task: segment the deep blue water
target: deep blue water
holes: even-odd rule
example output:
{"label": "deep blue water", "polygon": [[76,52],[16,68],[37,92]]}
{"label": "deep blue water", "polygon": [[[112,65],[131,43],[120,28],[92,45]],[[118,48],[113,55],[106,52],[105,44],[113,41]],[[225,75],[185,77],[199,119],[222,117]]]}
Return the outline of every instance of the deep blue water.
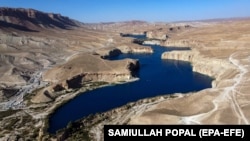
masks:
{"label": "deep blue water", "polygon": [[48,130],[51,133],[55,133],[59,129],[65,127],[69,121],[74,121],[83,117],[100,112],[104,112],[112,109],[126,104],[126,103],[149,97],[152,97],[164,94],[180,93],[185,93],[193,91],[198,91],[206,88],[210,88],[212,80],[210,77],[205,76],[201,74],[192,72],[192,67],[189,62],[169,60],[161,60],[161,54],[165,51],[173,50],[174,48],[169,49],[164,47],[156,46],[151,46],[154,50],[154,54],[123,54],[109,59],[116,60],[120,59],[129,58],[139,59],[140,65],[140,69],[137,73],[137,75],[140,79],[134,82],[112,86],[109,86],[93,90],[80,95],[67,103],[61,107],[51,116],[50,121],[50,126]]}

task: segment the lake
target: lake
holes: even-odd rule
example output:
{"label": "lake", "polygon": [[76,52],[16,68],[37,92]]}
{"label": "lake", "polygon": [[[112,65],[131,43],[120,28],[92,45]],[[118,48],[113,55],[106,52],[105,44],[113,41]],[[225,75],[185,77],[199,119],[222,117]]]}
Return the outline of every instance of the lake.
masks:
{"label": "lake", "polygon": [[211,83],[213,79],[207,76],[192,71],[192,65],[188,62],[172,60],[161,60],[161,54],[166,51],[177,50],[183,49],[184,50],[189,48],[170,48],[154,45],[150,47],[152,47],[155,53],[149,54],[123,54],[108,59],[113,60],[118,60],[122,59],[127,58],[139,59],[140,64],[140,68],[136,74],[139,79],[138,81],[99,88],[91,91],[85,92],[73,99],[56,110],[52,115],[49,120],[49,126],[48,132],[55,133],[59,129],[64,128],[70,121],[74,121],[83,117],[100,112],[104,112],[123,105],[127,104],[129,102],[133,102],[145,98],[153,97],[161,95],[177,93],[185,93],[202,90],[207,88],[211,88]]}

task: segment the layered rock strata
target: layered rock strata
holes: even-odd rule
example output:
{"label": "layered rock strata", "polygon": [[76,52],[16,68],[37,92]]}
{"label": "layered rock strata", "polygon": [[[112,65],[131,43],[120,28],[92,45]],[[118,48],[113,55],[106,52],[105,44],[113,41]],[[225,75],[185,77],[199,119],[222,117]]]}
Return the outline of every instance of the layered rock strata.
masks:
{"label": "layered rock strata", "polygon": [[213,83],[213,87],[215,87],[217,81],[220,81],[220,76],[228,70],[230,70],[234,69],[234,66],[229,63],[228,61],[219,59],[215,59],[207,58],[201,55],[200,54],[198,51],[194,50],[191,50],[187,51],[178,51],[164,52],[161,57],[163,59],[169,59],[185,61],[191,62],[193,69],[194,72],[198,72],[216,78],[216,79]]}
{"label": "layered rock strata", "polygon": [[202,43],[196,40],[184,40],[186,39],[179,40],[175,40],[169,39],[167,40],[163,42],[162,41],[162,46],[168,46],[183,47],[199,47],[203,46]]}
{"label": "layered rock strata", "polygon": [[145,45],[161,45],[161,41],[157,40],[147,40],[142,43]]}
{"label": "layered rock strata", "polygon": [[122,53],[153,53],[153,49],[150,47],[142,46],[134,44],[130,44],[132,45],[121,45],[116,48],[120,50],[121,50]]}

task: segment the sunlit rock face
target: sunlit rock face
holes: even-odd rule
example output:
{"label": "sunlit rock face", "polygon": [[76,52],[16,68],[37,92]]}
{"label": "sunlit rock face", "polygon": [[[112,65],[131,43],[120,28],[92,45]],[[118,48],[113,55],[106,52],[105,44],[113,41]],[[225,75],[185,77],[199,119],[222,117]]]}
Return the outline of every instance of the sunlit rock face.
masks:
{"label": "sunlit rock face", "polygon": [[36,10],[32,9],[14,8],[10,8],[4,7],[6,8],[0,8],[0,19],[1,25],[5,27],[10,26],[22,30],[30,31],[35,30],[37,30],[37,28],[59,28],[64,29],[69,28],[73,26],[77,26],[81,25],[81,23],[68,18],[69,17],[62,16],[59,14],[50,13],[46,13]]}
{"label": "sunlit rock face", "polygon": [[201,55],[198,51],[192,50],[188,51],[176,51],[166,52],[162,54],[161,58],[164,59],[169,59],[185,61],[191,62],[193,67],[193,71],[208,75],[212,77],[217,77],[223,73],[228,69],[232,69],[233,67],[231,64],[226,61],[218,59],[213,59],[207,58]]}
{"label": "sunlit rock face", "polygon": [[150,39],[167,40],[166,39],[168,38],[167,34],[163,32],[153,31],[149,31],[147,32],[146,33],[146,37]]}

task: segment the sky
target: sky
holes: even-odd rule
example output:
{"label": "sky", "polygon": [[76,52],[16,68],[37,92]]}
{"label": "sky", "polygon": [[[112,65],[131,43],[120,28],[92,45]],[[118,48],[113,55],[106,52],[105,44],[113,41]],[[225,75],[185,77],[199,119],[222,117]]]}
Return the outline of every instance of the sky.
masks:
{"label": "sky", "polygon": [[0,7],[25,8],[30,8],[45,12],[56,13],[60,13],[60,14],[85,23],[110,22],[114,22],[134,20],[141,20],[151,22],[162,22],[185,21],[196,20],[213,19],[222,18],[245,17],[250,17],[250,0],[0,0]]}

